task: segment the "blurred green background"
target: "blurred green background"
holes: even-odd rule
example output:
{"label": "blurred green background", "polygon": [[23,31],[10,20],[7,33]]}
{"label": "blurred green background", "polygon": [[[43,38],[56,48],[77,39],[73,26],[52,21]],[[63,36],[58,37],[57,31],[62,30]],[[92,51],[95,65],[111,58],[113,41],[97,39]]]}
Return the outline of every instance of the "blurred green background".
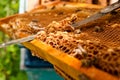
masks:
{"label": "blurred green background", "polygon": [[[20,70],[19,65],[20,67],[20,50],[18,46],[16,45],[11,45],[9,46],[5,47],[7,48],[0,48],[0,80],[27,80],[27,76],[25,72]],[[19,4],[19,0],[0,0],[0,18],[12,15],[18,13]],[[10,40],[10,38],[6,35],[4,33],[0,32],[0,43]]]}

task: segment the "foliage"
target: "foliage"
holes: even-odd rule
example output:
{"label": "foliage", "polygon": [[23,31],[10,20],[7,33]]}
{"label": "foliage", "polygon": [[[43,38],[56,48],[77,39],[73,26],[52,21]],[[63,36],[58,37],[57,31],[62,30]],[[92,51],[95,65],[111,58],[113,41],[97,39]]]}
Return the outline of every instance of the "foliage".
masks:
{"label": "foliage", "polygon": [[0,11],[1,9],[0,13],[0,17],[3,17],[11,15],[18,12],[18,1],[20,0],[0,0]]}
{"label": "foliage", "polygon": [[[16,45],[9,45],[11,46],[7,46],[6,48],[1,48],[0,51],[0,80],[27,80],[27,77],[25,73],[26,72],[20,71],[19,67],[20,61],[20,50],[18,46]],[[19,0],[0,0],[0,17],[4,17],[14,14],[18,12]],[[0,32],[0,43],[5,42],[3,41],[8,41],[10,38],[6,35],[4,33]]]}

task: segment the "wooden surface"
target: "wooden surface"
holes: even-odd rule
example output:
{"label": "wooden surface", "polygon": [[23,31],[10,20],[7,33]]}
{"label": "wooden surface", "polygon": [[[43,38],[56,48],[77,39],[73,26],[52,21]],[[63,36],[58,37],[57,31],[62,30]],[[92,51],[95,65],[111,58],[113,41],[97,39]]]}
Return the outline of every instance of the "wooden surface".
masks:
{"label": "wooden surface", "polygon": [[[48,4],[48,5],[40,5],[35,8],[37,7],[29,12],[36,12],[36,11],[40,11],[40,9],[44,9],[45,10],[48,9],[48,10],[51,9],[51,7],[56,6],[56,9],[58,7],[59,8],[59,7],[65,7],[68,8],[69,7],[93,8],[93,9],[100,9],[103,8],[104,6],[100,6],[100,5],[99,6],[98,5],[94,5],[94,4],[87,4],[87,3],[76,3],[76,2],[73,2],[71,3],[71,2],[65,2],[63,1],[63,2],[55,2],[56,3]],[[56,6],[57,5],[57,6]],[[64,6],[65,5],[65,6]]]}

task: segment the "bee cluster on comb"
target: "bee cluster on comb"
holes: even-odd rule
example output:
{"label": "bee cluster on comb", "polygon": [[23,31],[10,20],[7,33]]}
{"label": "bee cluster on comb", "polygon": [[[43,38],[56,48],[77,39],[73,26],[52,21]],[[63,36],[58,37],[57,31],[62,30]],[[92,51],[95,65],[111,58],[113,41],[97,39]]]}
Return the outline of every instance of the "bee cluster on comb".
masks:
{"label": "bee cluster on comb", "polygon": [[[87,67],[94,66],[104,71],[119,77],[120,75],[120,48],[119,46],[115,48],[116,47],[111,47],[107,45],[102,43],[100,38],[96,39],[92,36],[86,32],[86,30],[82,32],[80,30],[80,33],[76,33],[76,31],[79,29],[76,29],[70,25],[73,23],[77,20],[77,15],[72,15],[72,17],[64,19],[64,20],[57,22],[53,22],[46,27],[45,26],[45,31],[42,31],[38,32],[38,34],[36,38],[37,39],[42,41],[56,49],[61,51],[65,53],[82,61],[83,67]],[[95,34],[103,32],[104,34],[104,30],[101,31],[95,32],[93,31],[92,35],[93,34]]]}

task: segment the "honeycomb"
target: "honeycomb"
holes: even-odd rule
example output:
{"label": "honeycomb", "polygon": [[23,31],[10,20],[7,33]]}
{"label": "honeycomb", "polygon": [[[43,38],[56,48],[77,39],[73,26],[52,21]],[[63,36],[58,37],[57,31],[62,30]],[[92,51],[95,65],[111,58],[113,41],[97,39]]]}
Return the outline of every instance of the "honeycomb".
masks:
{"label": "honeycomb", "polygon": [[[49,27],[50,26],[49,23],[58,23],[55,21],[59,21],[67,17],[69,17],[73,14],[77,14],[79,18],[77,19],[80,20],[81,20],[85,18],[99,10],[100,9],[96,9],[92,8],[91,9],[87,8],[76,7],[68,8],[64,6],[61,5],[62,7],[52,9],[48,10],[50,9],[43,9],[43,11],[35,11],[28,13],[18,15],[13,17],[9,19],[9,18],[5,20],[0,22],[0,30],[4,30],[11,38],[15,39],[25,37],[29,35],[31,35],[35,34],[41,30],[45,29],[43,28],[46,27],[50,30]],[[57,28],[53,27],[56,29],[59,29]],[[72,26],[71,29],[72,30],[73,30]],[[66,25],[68,24],[67,22]],[[61,24],[62,26],[62,23]],[[69,25],[70,27],[70,24]]]}
{"label": "honeycomb", "polygon": [[74,27],[71,26],[71,24],[73,24],[76,20],[77,22],[78,16],[77,18],[77,14],[72,14],[70,18],[67,18],[59,22],[54,21],[47,26],[46,28],[47,32],[52,32],[61,31],[65,31],[69,32],[74,31]]}
{"label": "honeycomb", "polygon": [[17,19],[13,20],[15,19],[13,19],[9,21],[9,24],[4,24],[1,26],[5,28],[6,31],[7,29],[7,33],[14,39],[19,38],[23,38],[21,37],[26,36],[30,35],[35,34],[39,31],[43,29],[41,25],[37,23],[39,22],[37,20],[33,20],[29,22],[26,22],[27,18],[19,18]]}
{"label": "honeycomb", "polygon": [[[92,14],[96,12],[98,10],[90,9],[77,8],[63,9],[65,8],[59,9],[53,9],[53,7],[51,11],[38,12],[27,14],[21,15],[14,18],[5,23],[0,25],[0,29],[3,28],[12,38],[16,39],[17,38],[21,38],[30,35],[37,34],[37,35],[36,39],[42,41],[56,49],[65,53],[71,56],[72,57],[74,57],[81,61],[82,61],[82,66],[85,67],[89,67],[93,66],[99,69],[118,77],[120,77],[120,11],[115,12],[106,16],[106,17],[93,22],[93,23],[83,26],[82,29],[77,29],[70,25],[78,21],[82,20]],[[64,73],[61,69],[56,66],[55,67],[56,71],[61,75],[65,77],[66,77],[67,80],[75,80],[68,74]],[[36,54],[36,56],[39,56],[37,53]]]}
{"label": "honeycomb", "polygon": [[37,39],[42,41],[56,49],[61,51],[65,53],[82,61],[82,63],[83,67],[87,67],[94,66],[97,68],[109,73],[118,77],[120,77],[120,18],[119,20],[120,16],[119,10],[115,15],[111,14],[109,14],[109,17],[103,21],[103,19],[98,20],[98,22],[92,23],[93,24],[88,26],[84,26],[84,28],[80,30],[73,28],[75,27],[70,26],[68,26],[78,19],[77,15],[73,15],[70,17],[65,19],[58,22],[53,22],[46,27],[45,30],[38,32],[38,34],[36,38]]}

